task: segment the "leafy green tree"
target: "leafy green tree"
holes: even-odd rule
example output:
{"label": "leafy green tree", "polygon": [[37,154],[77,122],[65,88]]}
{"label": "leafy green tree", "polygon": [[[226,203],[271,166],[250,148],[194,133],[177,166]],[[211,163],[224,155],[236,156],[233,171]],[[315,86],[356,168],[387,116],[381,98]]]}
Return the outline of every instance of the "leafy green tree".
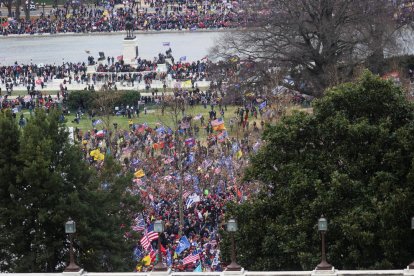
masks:
{"label": "leafy green tree", "polygon": [[16,184],[16,180],[19,164],[17,157],[19,153],[19,141],[20,133],[17,124],[10,111],[5,111],[0,113],[0,194],[0,233],[2,233],[0,236],[0,271],[6,271],[11,265],[13,256],[9,255],[10,247],[10,239],[14,236],[14,231],[9,231],[10,220],[9,219],[15,211],[13,207],[13,199],[9,191],[13,190]]}
{"label": "leafy green tree", "polygon": [[320,260],[320,237],[317,231],[317,220],[322,213],[328,218],[327,247],[328,260],[338,269],[393,268],[402,268],[412,261],[414,241],[410,228],[410,218],[414,213],[414,143],[414,113],[413,105],[406,100],[402,91],[391,83],[366,72],[359,81],[338,86],[327,91],[326,96],[316,102],[312,114],[296,113],[283,119],[281,123],[267,128],[263,136],[267,144],[258,154],[252,157],[252,163],[246,172],[247,180],[264,182],[263,189],[256,199],[238,206],[231,205],[228,211],[238,219],[240,229],[237,235],[240,263],[249,270],[289,270],[314,269]]}
{"label": "leafy green tree", "polygon": [[[128,187],[132,182],[132,175],[122,174],[119,165],[109,157],[98,173],[82,159],[82,154],[78,146],[69,143],[68,134],[64,124],[59,121],[59,112],[53,110],[48,114],[41,110],[37,110],[35,115],[29,122],[20,135],[14,130],[19,147],[14,149],[9,155],[14,153],[15,160],[1,156],[10,162],[9,167],[16,166],[16,180],[13,186],[13,178],[1,186],[4,196],[11,198],[8,206],[0,202],[0,210],[12,207],[3,219],[8,223],[1,225],[7,233],[13,233],[8,236],[10,246],[5,249],[13,259],[8,270],[18,272],[49,272],[62,270],[68,260],[68,238],[64,232],[64,224],[69,216],[77,222],[77,232],[75,242],[79,265],[89,271],[132,271],[132,253],[133,241],[126,235],[132,216],[140,207],[137,197],[128,193]],[[12,151],[13,147],[6,149],[7,143],[0,146],[0,153]],[[0,126],[13,125],[10,120],[1,118]],[[11,186],[7,192],[3,192],[7,184]]]}

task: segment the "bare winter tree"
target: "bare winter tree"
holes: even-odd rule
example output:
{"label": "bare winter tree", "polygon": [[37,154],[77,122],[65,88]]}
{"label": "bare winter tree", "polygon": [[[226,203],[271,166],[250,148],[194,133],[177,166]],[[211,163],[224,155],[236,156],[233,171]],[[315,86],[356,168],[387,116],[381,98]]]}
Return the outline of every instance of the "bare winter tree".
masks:
{"label": "bare winter tree", "polygon": [[[325,88],[347,79],[351,76],[354,67],[367,61],[371,69],[378,69],[384,57],[384,51],[395,39],[395,31],[403,26],[395,20],[395,12],[397,7],[393,1],[387,0],[269,0],[267,1],[252,1],[247,4],[249,10],[255,14],[255,21],[247,28],[230,34],[226,33],[213,49],[213,54],[219,57],[228,58],[235,54],[241,57],[249,57],[257,62],[270,62],[272,67],[283,68],[288,68],[296,79],[297,86],[303,90],[308,90],[319,96]],[[371,68],[370,61],[375,65]]]}
{"label": "bare winter tree", "polygon": [[1,0],[0,3],[4,3],[3,4],[7,9],[7,15],[8,17],[12,17],[12,16],[13,0]]}

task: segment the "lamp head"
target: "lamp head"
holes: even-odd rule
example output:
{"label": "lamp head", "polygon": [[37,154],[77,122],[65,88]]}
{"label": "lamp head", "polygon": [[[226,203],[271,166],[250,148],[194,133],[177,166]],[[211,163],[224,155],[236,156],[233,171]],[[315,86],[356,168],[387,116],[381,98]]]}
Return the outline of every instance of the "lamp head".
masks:
{"label": "lamp head", "polygon": [[76,233],[76,224],[70,217],[67,222],[65,224],[65,233],[67,234],[71,234]]}
{"label": "lamp head", "polygon": [[164,224],[162,220],[158,220],[154,222],[154,231],[158,233],[163,233],[164,231]]}
{"label": "lamp head", "polygon": [[324,218],[323,214],[320,219],[318,221],[318,231],[324,232],[327,231],[328,227],[326,218]]}
{"label": "lamp head", "polygon": [[233,218],[232,218],[228,221],[227,226],[227,231],[230,232],[236,232],[238,229],[237,221]]}

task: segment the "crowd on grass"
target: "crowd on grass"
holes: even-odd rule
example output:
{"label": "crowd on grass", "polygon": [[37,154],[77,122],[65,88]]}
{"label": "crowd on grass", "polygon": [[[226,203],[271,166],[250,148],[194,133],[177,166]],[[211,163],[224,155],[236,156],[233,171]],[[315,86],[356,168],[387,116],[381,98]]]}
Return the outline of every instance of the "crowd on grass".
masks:
{"label": "crowd on grass", "polygon": [[[93,128],[88,131],[75,129],[75,140],[82,146],[85,160],[98,170],[109,154],[122,164],[124,173],[129,172],[133,174],[133,186],[129,192],[140,195],[146,209],[134,217],[131,229],[126,229],[126,236],[134,236],[134,231],[140,234],[134,252],[134,257],[137,263],[136,271],[151,271],[156,261],[157,241],[160,237],[163,262],[174,271],[222,271],[224,266],[220,249],[221,235],[225,222],[226,204],[230,202],[238,203],[247,200],[259,190],[255,183],[243,183],[242,178],[242,170],[248,165],[249,156],[258,150],[263,143],[253,131],[243,131],[239,139],[229,136],[230,127],[219,110],[224,107],[212,95],[207,117],[203,115],[188,115],[185,109],[174,126],[169,126],[158,123],[154,126],[150,126],[145,123],[136,123],[130,116],[129,129],[120,129],[116,126],[110,130],[104,128],[100,119],[92,119]],[[252,102],[237,110],[237,124],[242,125],[255,120],[253,109],[267,109],[258,103],[257,107]],[[153,232],[153,228],[155,220],[163,220],[166,229],[159,235]],[[182,197],[183,213],[183,224],[180,223],[180,197]],[[204,129],[208,129],[204,135],[199,132]],[[181,196],[180,185],[183,187]]]}
{"label": "crowd on grass", "polygon": [[248,21],[254,20],[240,7],[238,1],[231,2],[210,0],[208,1],[200,1],[153,1],[147,2],[143,5],[134,1],[125,1],[120,3],[112,1],[104,3],[100,6],[88,6],[75,3],[76,1],[67,2],[64,7],[52,9],[49,13],[27,20],[23,18],[6,21],[0,27],[0,35],[17,34],[39,34],[107,32],[125,31],[128,15],[131,14],[133,18],[133,29],[147,31],[152,30],[156,31],[167,30],[187,30],[233,28],[246,25]]}
{"label": "crowd on grass", "polygon": [[[185,108],[179,112],[178,121],[169,126],[160,122],[150,126],[145,121],[145,115],[137,119],[130,111],[130,106],[121,106],[118,115],[128,117],[128,128],[122,129],[116,125],[107,130],[101,119],[91,112],[79,109],[81,120],[86,120],[86,116],[90,117],[91,126],[89,130],[75,128],[73,133],[74,141],[82,148],[84,159],[93,167],[100,170],[104,160],[110,156],[116,159],[122,166],[123,173],[133,173],[132,185],[129,192],[140,196],[145,207],[144,211],[131,217],[132,227],[124,230],[127,237],[138,237],[133,253],[136,264],[135,271],[150,271],[157,262],[157,239],[161,240],[162,261],[174,271],[222,271],[226,264],[222,262],[221,249],[221,235],[225,222],[226,205],[230,202],[239,203],[247,200],[258,192],[258,183],[243,183],[242,172],[249,162],[249,156],[259,150],[262,143],[257,132],[245,130],[246,123],[265,119],[266,110],[271,107],[265,103],[264,99],[256,99],[237,109],[234,123],[243,128],[238,138],[228,135],[234,132],[232,123],[225,119],[233,116],[227,113],[227,108],[222,102],[219,94],[212,92],[206,92],[205,113],[195,115],[190,113],[191,107],[187,103],[195,93],[179,91],[164,101],[186,101]],[[29,115],[24,116],[20,111],[27,108],[32,112],[34,107],[47,108],[57,108],[62,104],[53,97],[38,95],[34,99],[28,95],[12,101],[1,99],[2,108],[11,108],[21,127],[25,127]],[[165,225],[164,233],[159,234],[153,232],[154,222],[161,219]],[[182,224],[180,218],[180,198],[182,198],[183,211]],[[101,188],[106,189],[110,184],[102,183]],[[60,119],[65,120],[63,113]],[[264,124],[259,127],[263,129]]]}

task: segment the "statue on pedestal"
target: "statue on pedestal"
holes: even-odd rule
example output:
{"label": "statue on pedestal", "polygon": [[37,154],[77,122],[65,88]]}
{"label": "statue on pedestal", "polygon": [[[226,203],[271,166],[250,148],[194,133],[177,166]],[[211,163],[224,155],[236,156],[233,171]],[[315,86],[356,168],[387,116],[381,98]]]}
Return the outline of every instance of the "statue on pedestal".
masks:
{"label": "statue on pedestal", "polygon": [[132,13],[128,13],[126,17],[125,24],[125,28],[127,33],[127,37],[126,35],[125,40],[131,40],[135,38],[135,36],[133,34],[133,28],[134,24],[133,22],[133,18],[131,14]]}

